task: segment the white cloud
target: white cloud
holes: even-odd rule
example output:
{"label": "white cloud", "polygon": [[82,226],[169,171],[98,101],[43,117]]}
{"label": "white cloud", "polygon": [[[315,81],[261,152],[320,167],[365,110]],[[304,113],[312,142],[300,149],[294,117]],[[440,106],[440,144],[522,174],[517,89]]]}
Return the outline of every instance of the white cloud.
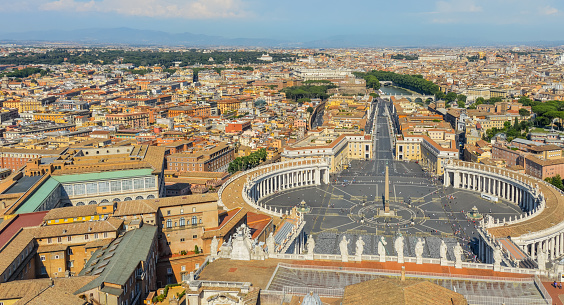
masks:
{"label": "white cloud", "polygon": [[244,3],[240,0],[103,0],[93,1],[62,0],[50,1],[48,0],[38,7],[46,11],[96,12],[111,13],[115,13],[123,15],[134,16],[171,18],[198,19],[229,18],[242,18],[252,15],[244,9]]}
{"label": "white cloud", "polygon": [[446,13],[473,13],[480,12],[483,10],[481,6],[476,5],[473,0],[464,1],[466,0],[454,0],[450,1],[440,1],[436,2],[436,12],[441,14]]}
{"label": "white cloud", "polygon": [[545,6],[540,9],[540,13],[543,15],[553,15],[559,13],[559,10],[553,7],[549,6]]}
{"label": "white cloud", "polygon": [[435,11],[424,13],[433,17],[429,20],[433,23],[446,24],[502,24],[506,25],[511,24],[529,24],[537,22],[546,22],[549,15],[552,21],[555,16],[560,16],[564,7],[553,0],[537,0],[533,1],[527,0],[439,0],[435,2]]}

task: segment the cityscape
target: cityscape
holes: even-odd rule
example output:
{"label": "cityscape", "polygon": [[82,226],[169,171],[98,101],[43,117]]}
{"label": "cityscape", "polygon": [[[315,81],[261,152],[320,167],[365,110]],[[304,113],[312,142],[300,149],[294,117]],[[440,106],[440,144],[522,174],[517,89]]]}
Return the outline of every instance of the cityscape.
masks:
{"label": "cityscape", "polygon": [[[219,305],[524,304],[564,304],[564,38],[554,30],[561,26],[562,7],[547,0],[540,0],[535,10],[518,0],[493,22],[492,13],[503,1],[438,1],[429,8],[418,2],[400,10],[397,3],[379,3],[378,13],[358,12],[357,18],[347,17],[323,27],[320,22],[352,14],[352,4],[321,8],[306,0],[295,13],[280,5],[239,1],[139,1],[137,8],[127,1],[25,0],[19,7],[7,3],[0,11],[4,28],[0,33],[0,305],[41,304],[122,305]],[[17,29],[12,24],[27,15],[30,21]],[[374,9],[376,4],[364,3],[364,10]]]}

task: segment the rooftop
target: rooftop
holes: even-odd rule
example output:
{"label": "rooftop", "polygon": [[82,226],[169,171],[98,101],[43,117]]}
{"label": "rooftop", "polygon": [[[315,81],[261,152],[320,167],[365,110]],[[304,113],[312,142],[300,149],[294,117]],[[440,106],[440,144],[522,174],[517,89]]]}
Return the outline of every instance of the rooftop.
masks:
{"label": "rooftop", "polygon": [[[136,269],[140,262],[146,260],[150,253],[151,248],[157,232],[157,227],[148,225],[145,225],[140,228],[130,231],[113,241],[109,246],[97,250],[86,264],[84,269],[80,272],[79,276],[90,275],[99,275],[98,277],[75,292],[76,295],[95,288],[99,288],[104,282],[120,285],[124,285]],[[117,295],[121,294],[121,289],[115,289],[115,291],[108,291],[108,293]],[[104,257],[104,259],[99,258]]]}

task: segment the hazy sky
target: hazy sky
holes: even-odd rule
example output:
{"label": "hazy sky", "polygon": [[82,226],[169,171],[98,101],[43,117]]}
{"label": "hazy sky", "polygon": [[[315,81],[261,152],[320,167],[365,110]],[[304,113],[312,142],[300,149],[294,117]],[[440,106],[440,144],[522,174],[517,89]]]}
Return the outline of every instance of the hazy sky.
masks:
{"label": "hazy sky", "polygon": [[37,30],[128,27],[139,29],[153,29],[176,33],[185,32],[232,37],[291,39],[318,39],[340,35],[371,35],[385,33],[389,35],[427,35],[478,40],[489,42],[503,41],[564,40],[564,0],[447,0],[441,1],[419,0],[262,0],[17,0],[0,0],[0,32],[13,32]]}

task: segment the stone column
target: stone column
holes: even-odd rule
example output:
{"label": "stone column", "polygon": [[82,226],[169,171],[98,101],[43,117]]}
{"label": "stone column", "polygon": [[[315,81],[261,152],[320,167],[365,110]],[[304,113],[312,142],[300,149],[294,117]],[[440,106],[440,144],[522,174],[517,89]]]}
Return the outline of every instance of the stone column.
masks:
{"label": "stone column", "polygon": [[460,188],[460,173],[457,171],[455,171],[454,174],[454,188]]}
{"label": "stone column", "polygon": [[554,238],[555,257],[559,257],[560,255],[560,235],[556,235]]}

